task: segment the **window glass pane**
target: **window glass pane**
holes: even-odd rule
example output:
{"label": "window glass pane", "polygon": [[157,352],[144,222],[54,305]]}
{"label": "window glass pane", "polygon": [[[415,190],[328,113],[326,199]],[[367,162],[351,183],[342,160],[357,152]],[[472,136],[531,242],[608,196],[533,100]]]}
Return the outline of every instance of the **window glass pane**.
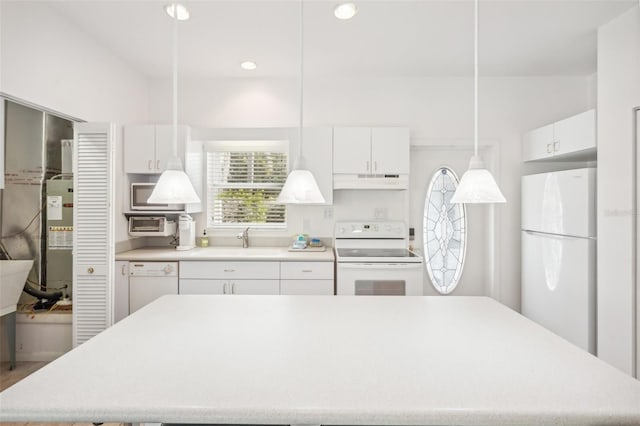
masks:
{"label": "window glass pane", "polygon": [[464,265],[464,260],[466,249],[466,212],[464,204],[451,204],[450,201],[458,184],[458,178],[450,168],[442,167],[435,172],[430,182],[427,192],[425,201],[423,223],[423,236],[425,256],[425,266],[432,284],[439,293],[446,294],[452,292],[459,282]]}
{"label": "window glass pane", "polygon": [[286,226],[286,206],[274,203],[286,179],[288,168],[288,157],[286,152],[270,150],[269,146],[257,144],[252,148],[244,140],[241,149],[235,151],[229,143],[218,146],[207,147],[207,208],[208,226],[213,227],[235,226],[282,227]]}

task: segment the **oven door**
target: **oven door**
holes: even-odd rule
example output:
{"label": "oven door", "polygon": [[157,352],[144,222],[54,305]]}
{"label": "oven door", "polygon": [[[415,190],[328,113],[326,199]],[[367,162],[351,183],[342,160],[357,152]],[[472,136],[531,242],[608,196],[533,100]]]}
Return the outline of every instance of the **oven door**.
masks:
{"label": "oven door", "polygon": [[337,267],[337,295],[404,295],[419,296],[423,295],[423,276],[422,263],[339,263]]}

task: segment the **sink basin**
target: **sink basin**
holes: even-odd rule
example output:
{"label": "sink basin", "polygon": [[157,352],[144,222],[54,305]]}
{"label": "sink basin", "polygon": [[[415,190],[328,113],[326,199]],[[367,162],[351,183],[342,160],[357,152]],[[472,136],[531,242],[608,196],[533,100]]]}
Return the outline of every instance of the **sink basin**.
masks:
{"label": "sink basin", "polygon": [[0,316],[3,316],[16,310],[16,306],[27,278],[29,272],[33,264],[33,260],[0,260]]}

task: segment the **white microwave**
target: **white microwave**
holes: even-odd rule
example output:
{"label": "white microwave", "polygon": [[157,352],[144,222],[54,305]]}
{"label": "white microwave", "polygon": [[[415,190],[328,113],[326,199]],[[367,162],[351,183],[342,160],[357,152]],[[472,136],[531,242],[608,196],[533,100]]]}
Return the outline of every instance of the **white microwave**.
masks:
{"label": "white microwave", "polygon": [[183,211],[185,206],[182,204],[168,204],[164,203],[156,204],[148,203],[148,199],[152,193],[155,187],[156,183],[132,183],[130,193],[130,210],[135,211],[137,210],[142,211]]}

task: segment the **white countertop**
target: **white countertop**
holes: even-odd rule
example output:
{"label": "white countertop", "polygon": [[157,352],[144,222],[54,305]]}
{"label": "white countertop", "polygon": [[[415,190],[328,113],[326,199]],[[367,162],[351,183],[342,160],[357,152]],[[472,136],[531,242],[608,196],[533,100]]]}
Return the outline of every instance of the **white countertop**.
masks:
{"label": "white countertop", "polygon": [[328,246],[324,252],[304,251],[289,252],[287,247],[251,247],[247,248],[237,247],[198,247],[185,251],[180,251],[166,247],[151,247],[132,250],[116,254],[116,260],[145,261],[173,261],[206,260],[261,261],[323,261],[330,262],[334,261],[333,249]]}
{"label": "white countertop", "polygon": [[164,296],[0,394],[0,421],[233,423],[421,425],[576,424],[640,424],[640,383],[493,300],[482,297]]}

